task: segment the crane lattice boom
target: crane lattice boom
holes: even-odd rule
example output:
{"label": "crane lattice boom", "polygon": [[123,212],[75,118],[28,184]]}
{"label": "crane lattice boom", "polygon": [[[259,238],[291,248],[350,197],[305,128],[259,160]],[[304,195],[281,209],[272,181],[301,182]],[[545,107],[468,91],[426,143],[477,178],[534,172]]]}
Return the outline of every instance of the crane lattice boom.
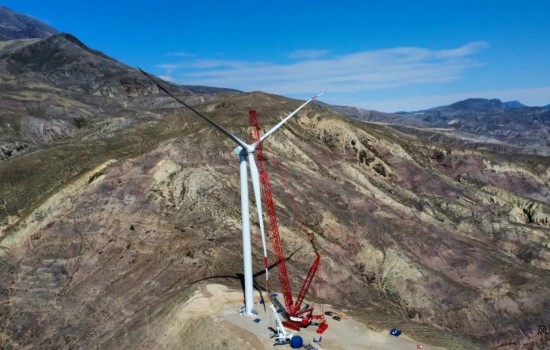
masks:
{"label": "crane lattice boom", "polygon": [[[303,326],[307,326],[313,318],[321,322],[317,333],[323,333],[328,327],[322,315],[313,315],[313,308],[307,308],[301,311],[301,305],[310,286],[313,278],[319,266],[320,260],[320,256],[315,247],[316,257],[310,269],[297,299],[294,304],[291,290],[283,247],[280,235],[268,176],[261,142],[256,149],[257,163],[260,176],[262,197],[265,208],[269,218],[270,235],[272,240],[272,244],[277,258],[277,265],[279,278],[286,309],[286,313],[289,317],[289,321],[283,323],[292,328],[297,327],[296,324]],[[253,128],[252,131],[252,138],[256,140],[260,140],[260,127],[256,111],[252,110],[249,112],[250,122]],[[301,320],[301,322],[292,322],[294,319]]]}

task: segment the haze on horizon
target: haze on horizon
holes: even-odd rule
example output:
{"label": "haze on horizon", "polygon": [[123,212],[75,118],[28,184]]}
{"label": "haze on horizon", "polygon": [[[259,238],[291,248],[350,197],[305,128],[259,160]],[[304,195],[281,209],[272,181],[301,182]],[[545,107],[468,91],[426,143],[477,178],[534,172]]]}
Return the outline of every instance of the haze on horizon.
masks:
{"label": "haze on horizon", "polygon": [[306,98],[319,91],[327,91],[323,99],[327,103],[353,106],[383,111],[418,110],[447,104],[470,97],[498,98],[504,101],[518,100],[527,105],[543,106],[550,103],[550,69],[546,61],[550,54],[550,43],[547,39],[550,28],[550,4],[538,1],[425,1],[420,4],[403,0],[372,4],[367,2],[341,1],[336,4],[328,1],[298,4],[288,1],[265,3],[250,1],[222,2],[210,1],[185,4],[175,1],[152,3],[145,0],[108,2],[104,1],[68,3],[62,0],[38,1],[4,0],[2,5],[41,20],[61,31],[72,33],[88,45],[132,66],[139,66],[164,78],[181,84],[215,86],[250,91],[258,90],[298,98]]}

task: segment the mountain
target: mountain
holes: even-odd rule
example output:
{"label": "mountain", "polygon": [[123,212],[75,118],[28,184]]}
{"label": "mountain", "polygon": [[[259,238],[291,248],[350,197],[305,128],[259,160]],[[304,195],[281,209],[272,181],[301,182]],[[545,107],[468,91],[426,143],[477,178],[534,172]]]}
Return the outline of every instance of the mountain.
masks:
{"label": "mountain", "polygon": [[94,95],[108,96],[112,97],[117,96],[144,94],[151,91],[151,83],[142,75],[134,69],[122,64],[103,54],[89,48],[73,36],[68,34],[58,34],[35,42],[29,42],[24,46],[13,49],[9,47],[0,52],[0,58],[7,63],[6,70],[9,75],[17,78],[23,82],[27,81],[38,82],[65,90]]}
{"label": "mountain", "polygon": [[512,100],[514,101],[508,101],[503,103],[503,107],[506,109],[512,109],[523,108],[527,108],[529,107],[516,100]]}
{"label": "mountain", "polygon": [[430,110],[447,110],[466,111],[487,112],[496,111],[504,109],[514,109],[529,108],[529,107],[516,100],[504,102],[498,99],[469,98],[465,100],[454,103],[448,106],[433,108]]}
{"label": "mountain", "polygon": [[[495,111],[503,109],[508,109],[529,108],[525,105],[516,100],[504,102],[498,99],[493,99],[471,98],[465,100],[454,103],[448,106],[440,107],[439,109],[446,109],[467,111],[486,112]],[[436,111],[438,108],[435,108]]]}
{"label": "mountain", "polygon": [[[46,38],[11,40],[0,51],[0,145],[5,153],[0,162],[0,341],[1,348],[271,348],[273,343],[261,343],[258,336],[209,311],[209,307],[233,308],[226,300],[195,309],[188,305],[210,291],[206,283],[219,283],[240,289],[241,256],[238,167],[232,152],[234,147],[204,122],[174,102],[132,68],[88,47],[70,34],[57,34]],[[546,128],[544,110],[535,108],[507,110],[490,101],[472,101],[415,113],[391,114],[310,104],[264,146],[292,286],[301,285],[317,250],[322,256],[321,270],[307,299],[347,309],[352,316],[382,334],[395,326],[422,342],[450,349],[548,349],[550,338],[537,334],[550,312],[550,158],[531,154],[510,142],[496,145],[479,136],[493,134],[496,120],[520,128],[540,117],[538,129]],[[266,130],[302,102],[260,92],[246,93],[225,89],[181,86],[165,83],[174,93],[242,138],[249,134],[248,110],[255,108]],[[409,120],[416,126],[390,125],[352,120],[343,113],[396,122]],[[254,267],[262,271],[261,241],[253,224]],[[271,273],[270,288],[278,291],[279,280]],[[330,319],[330,331],[338,332],[337,321]],[[260,272],[255,284],[265,285]]]}
{"label": "mountain", "polygon": [[375,113],[358,109],[344,109],[337,107],[331,109],[341,112],[348,117],[365,121],[378,122],[389,124],[398,130],[426,140],[441,140],[466,147],[491,149],[498,151],[527,154],[550,155],[550,110],[538,107],[524,107],[514,108],[519,104],[492,99],[471,98],[448,105],[415,112],[385,113]]}
{"label": "mountain", "polygon": [[548,110],[550,109],[550,104],[548,105],[542,107],[542,108]]}
{"label": "mountain", "polygon": [[439,107],[431,109],[435,111],[442,110],[460,111],[475,112],[489,112],[504,109],[503,103],[498,99],[489,99],[475,98],[471,98],[465,100],[456,102],[448,106]]}
{"label": "mountain", "polygon": [[55,29],[45,24],[30,17],[15,12],[4,6],[0,6],[0,41],[20,39],[44,38],[54,34],[59,33]]}
{"label": "mountain", "polygon": [[[30,151],[41,145],[60,140],[77,133],[85,125],[109,125],[113,123],[111,117],[116,116],[118,127],[127,127],[136,123],[143,118],[152,118],[154,114],[147,112],[151,107],[174,107],[178,105],[165,95],[149,99],[150,94],[159,92],[157,87],[139,71],[88,47],[72,35],[63,33],[49,36],[43,39],[32,39],[12,40],[0,47],[0,59],[3,63],[0,67],[0,77],[5,83],[0,86],[3,97],[0,101],[0,105],[4,110],[4,116],[0,121],[0,161],[23,151]],[[241,93],[235,90],[197,86],[180,86],[166,82],[163,83],[190,104],[216,99],[219,94]]]}
{"label": "mountain", "polygon": [[[144,95],[156,90],[153,84],[137,70],[86,46],[74,36],[64,33],[51,36],[43,40],[27,43],[23,46],[14,48],[8,46],[0,52],[0,59],[6,60],[7,64],[6,69],[11,76],[15,76],[22,80],[26,78],[35,81],[39,80],[45,84],[49,84],[62,89],[82,93],[112,97],[133,96]],[[199,87],[188,87],[184,88],[165,82],[171,89],[190,92],[199,91],[204,93],[226,91],[230,91],[226,89]]]}

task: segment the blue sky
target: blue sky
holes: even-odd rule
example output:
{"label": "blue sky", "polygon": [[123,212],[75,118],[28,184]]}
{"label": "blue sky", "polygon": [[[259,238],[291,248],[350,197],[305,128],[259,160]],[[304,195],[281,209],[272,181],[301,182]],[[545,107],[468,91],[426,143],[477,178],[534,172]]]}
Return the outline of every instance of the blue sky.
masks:
{"label": "blue sky", "polygon": [[72,33],[88,45],[132,66],[137,66],[177,83],[225,87],[248,91],[259,90],[297,98],[306,98],[320,91],[327,91],[322,100],[328,103],[354,106],[384,111],[415,110],[451,103],[469,97],[499,98],[505,100],[517,99],[528,105],[547,105],[550,101],[550,1],[469,0],[409,1],[271,1],[134,1],[3,0],[2,4],[16,11],[35,17],[64,32]]}

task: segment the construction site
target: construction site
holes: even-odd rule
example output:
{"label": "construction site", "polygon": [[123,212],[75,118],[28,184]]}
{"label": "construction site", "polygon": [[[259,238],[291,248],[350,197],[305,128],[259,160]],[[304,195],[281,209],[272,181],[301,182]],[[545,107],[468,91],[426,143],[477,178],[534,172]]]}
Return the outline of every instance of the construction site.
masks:
{"label": "construction site", "polygon": [[[376,331],[359,322],[342,310],[336,310],[329,304],[317,304],[317,308],[332,316],[326,315],[325,323],[330,327],[319,335],[317,325],[302,327],[297,332],[283,327],[281,313],[275,312],[276,308],[273,304],[263,302],[259,291],[254,294],[255,315],[249,317],[243,316],[242,309],[242,291],[230,289],[226,286],[217,284],[208,284],[201,292],[197,292],[177,313],[182,317],[179,321],[196,317],[210,316],[207,322],[213,324],[213,329],[223,328],[231,332],[232,338],[240,342],[242,349],[267,349],[272,348],[287,349],[294,348],[326,350],[386,350],[409,349],[441,350],[446,348],[433,346],[420,343],[406,334],[396,337],[385,331]],[[199,343],[193,345],[200,347]]]}
{"label": "construction site", "polygon": [[[185,107],[220,131],[237,144],[234,154],[239,157],[239,169],[240,173],[243,252],[243,306],[238,303],[239,293],[222,293],[218,287],[209,285],[212,295],[225,298],[222,317],[228,321],[257,335],[266,345],[271,342],[275,346],[289,347],[295,349],[303,348],[308,350],[325,349],[370,349],[369,344],[373,345],[372,349],[391,349],[402,348],[429,349],[422,344],[405,337],[397,339],[403,331],[393,327],[387,334],[376,334],[350,318],[344,311],[333,310],[330,306],[305,300],[316,279],[322,259],[315,242],[315,232],[308,228],[302,216],[294,221],[300,225],[299,229],[307,238],[314,254],[312,263],[296,298],[293,294],[286,262],[288,257],[285,252],[279,228],[268,172],[267,160],[263,149],[264,141],[309,103],[316,100],[322,93],[312,97],[267,132],[261,127],[258,113],[254,110],[249,111],[249,144],[245,143],[208,117],[175,96],[148,74],[142,71],[161,90]],[[248,171],[249,169],[257,213],[258,226],[262,241],[264,269],[263,273],[252,275],[251,232],[252,228],[249,212]],[[273,257],[270,262],[268,255],[267,237],[270,238]],[[272,269],[277,271],[277,283],[272,283],[269,277]],[[262,274],[265,278],[263,285],[258,285],[253,279]],[[322,286],[318,284],[316,297],[322,299]],[[292,193],[287,193],[293,206],[296,205]],[[334,330],[329,325],[329,319],[334,326]],[[255,294],[253,288],[258,289]]]}

